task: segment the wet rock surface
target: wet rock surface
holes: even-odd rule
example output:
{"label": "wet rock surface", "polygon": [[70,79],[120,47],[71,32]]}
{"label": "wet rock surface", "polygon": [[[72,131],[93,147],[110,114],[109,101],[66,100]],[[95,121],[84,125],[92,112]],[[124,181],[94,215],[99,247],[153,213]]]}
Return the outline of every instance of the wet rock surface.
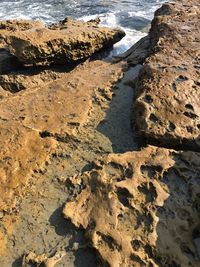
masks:
{"label": "wet rock surface", "polygon": [[42,65],[71,63],[86,58],[103,49],[112,47],[117,42],[121,40],[126,34],[120,29],[111,29],[97,26],[97,21],[83,22],[68,18],[59,24],[53,25],[48,28],[46,27],[39,28],[23,31],[18,31],[12,34],[7,38],[10,48],[11,53],[19,59],[19,61],[26,65]]}
{"label": "wet rock surface", "polygon": [[[0,196],[0,266],[5,267],[39,266],[56,267],[100,267],[104,266],[123,267],[135,266],[162,267],[198,267],[200,262],[200,194],[199,114],[199,81],[199,64],[198,60],[199,44],[199,32],[198,27],[199,3],[195,0],[188,0],[165,5],[157,11],[149,35],[142,39],[129,50],[113,60],[106,59],[100,54],[83,62],[56,66],[55,63],[61,63],[58,50],[53,51],[58,39],[52,43],[52,32],[57,33],[73,31],[72,43],[81,38],[90,39],[89,50],[83,52],[86,57],[95,52],[90,45],[97,48],[110,46],[110,39],[120,32],[97,27],[99,20],[83,23],[67,19],[62,22],[46,27],[39,22],[23,21],[8,21],[0,23],[0,114],[0,167],[1,171]],[[19,61],[9,53],[8,44],[12,45],[12,52],[25,64],[31,64],[44,66],[28,66],[18,65]],[[39,44],[50,41],[49,54],[39,48]],[[82,57],[82,43],[79,52],[75,50],[71,61]],[[17,37],[23,48],[21,52],[16,49],[15,41]],[[37,37],[38,42],[34,43],[36,51],[30,53],[29,48]],[[131,119],[137,132],[131,128]],[[80,35],[84,26],[85,36]],[[53,62],[55,66],[46,66]]]}
{"label": "wet rock surface", "polygon": [[200,150],[200,142],[199,138],[200,128],[200,112],[199,105],[200,93],[199,80],[200,76],[199,67],[199,41],[200,37],[199,24],[199,1],[177,1],[176,3],[166,4],[156,12],[150,32],[150,40],[153,52],[147,59],[139,77],[137,87],[138,95],[134,104],[134,115],[136,123],[136,128],[147,140],[147,142],[166,147],[172,147],[177,149]]}

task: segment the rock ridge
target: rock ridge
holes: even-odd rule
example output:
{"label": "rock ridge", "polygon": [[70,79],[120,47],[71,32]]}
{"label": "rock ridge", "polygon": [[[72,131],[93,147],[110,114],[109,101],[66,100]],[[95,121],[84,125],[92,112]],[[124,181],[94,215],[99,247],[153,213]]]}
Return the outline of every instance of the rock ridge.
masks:
{"label": "rock ridge", "polygon": [[134,104],[134,118],[136,129],[150,144],[181,150],[187,150],[200,151],[200,111],[199,106],[200,92],[199,47],[200,38],[199,23],[199,1],[176,1],[176,3],[166,3],[156,12],[149,35],[151,47],[151,55],[147,58],[138,78],[138,81],[136,86],[137,94]]}

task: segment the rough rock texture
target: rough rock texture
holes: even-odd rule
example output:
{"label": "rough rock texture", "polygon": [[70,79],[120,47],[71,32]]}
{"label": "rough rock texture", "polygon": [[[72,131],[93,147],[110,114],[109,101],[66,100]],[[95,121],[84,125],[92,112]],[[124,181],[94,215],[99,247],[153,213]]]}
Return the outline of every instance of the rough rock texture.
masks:
{"label": "rough rock texture", "polygon": [[21,31],[31,30],[31,29],[44,27],[43,23],[39,21],[25,20],[9,20],[5,21],[0,21],[0,74],[19,68],[21,64],[17,59],[15,56],[11,55],[8,49],[8,47],[7,38],[11,35],[16,32]]}
{"label": "rough rock texture", "polygon": [[194,245],[199,243],[200,211],[200,170],[199,166],[200,154],[189,152],[179,153],[171,150],[149,146],[141,151],[122,154],[112,154],[95,163],[91,171],[85,172],[68,180],[73,193],[66,204],[63,212],[66,218],[70,219],[77,227],[83,227],[92,245],[100,254],[104,263],[114,267],[124,266],[158,266],[195,267],[199,266],[200,255],[198,253],[199,246]]}
{"label": "rough rock texture", "polygon": [[117,42],[121,40],[126,34],[120,29],[115,29],[100,27],[98,27],[96,21],[85,22],[77,21],[68,18],[59,24],[53,25],[51,27],[47,28],[42,27],[35,29],[13,33],[13,35],[9,36],[10,49],[11,53],[17,57],[19,61],[26,65],[39,64],[47,64],[56,63],[58,64],[74,62],[90,56],[101,49],[112,47]]}
{"label": "rough rock texture", "polygon": [[0,21],[0,48],[4,48],[8,46],[7,42],[7,38],[15,32],[22,31],[30,30],[36,28],[40,28],[44,27],[44,25],[41,21],[25,20],[8,20],[4,21]]}
{"label": "rough rock texture", "polygon": [[90,169],[70,178],[66,182],[71,189],[71,193],[63,210],[64,216],[78,227],[84,229],[91,246],[98,250],[104,266],[121,267],[137,266],[180,267],[196,267],[200,265],[200,156],[197,152],[186,152],[170,150],[166,148],[200,151],[200,145],[199,132],[200,128],[199,89],[199,14],[199,1],[195,0],[183,1],[166,4],[156,12],[149,35],[150,46],[147,50],[144,43],[148,42],[148,37],[142,40],[139,44],[144,44],[139,49],[143,51],[141,56],[138,54],[138,43],[117,59],[125,59],[134,65],[137,60],[143,61],[147,54],[151,52],[138,76],[137,89],[134,106],[134,121],[141,136],[145,136],[147,142],[168,148],[149,146],[138,151],[121,154],[111,154],[94,163]]}
{"label": "rough rock texture", "polygon": [[140,134],[146,137],[148,143],[152,143],[161,146],[172,147],[178,149],[187,149],[200,151],[200,141],[199,137],[200,131],[200,109],[199,105],[200,93],[200,63],[199,59],[200,51],[200,32],[199,28],[200,16],[200,6],[199,1],[195,0],[183,1],[176,1],[176,3],[166,4],[157,11],[154,18],[150,32],[150,42],[154,53],[147,59],[139,76],[137,88],[138,92],[134,107],[134,119],[136,122],[136,127]]}
{"label": "rough rock texture", "polygon": [[2,89],[13,94],[23,90],[32,88],[38,86],[44,86],[45,84],[58,79],[66,76],[66,72],[71,70],[65,67],[64,68],[60,70],[59,68],[55,69],[37,69],[39,68],[31,69],[23,69],[20,71],[12,71],[6,74],[4,74],[0,75],[0,85]]}
{"label": "rough rock texture", "polygon": [[8,212],[17,207],[18,204],[17,199],[24,193],[32,171],[39,169],[47,161],[49,156],[55,149],[57,141],[66,142],[71,139],[76,138],[79,130],[82,125],[87,122],[88,116],[92,110],[92,102],[95,97],[98,98],[116,82],[120,76],[122,71],[121,64],[114,65],[107,62],[99,61],[88,61],[70,72],[64,72],[56,78],[51,71],[46,83],[41,79],[44,75],[27,76],[25,80],[26,85],[29,79],[30,87],[16,94],[9,93],[1,88],[1,101],[0,118],[1,122],[0,129],[0,159],[1,176],[0,193],[0,210]]}
{"label": "rough rock texture", "polygon": [[[130,69],[118,85],[118,95],[107,110],[109,101],[117,90],[112,90],[127,65],[123,63],[114,64],[105,60],[88,60],[84,63],[77,65],[23,67],[8,73],[12,66],[6,59],[11,57],[7,49],[7,43],[11,44],[13,53],[25,64],[47,64],[74,61],[89,56],[97,50],[112,45],[115,38],[120,39],[124,34],[118,30],[98,28],[98,20],[83,23],[67,19],[62,22],[46,27],[38,22],[2,22],[0,28],[1,45],[5,49],[0,51],[0,71],[5,73],[0,75],[0,252],[0,263],[1,267],[38,265],[53,266],[83,266],[84,253],[81,262],[72,262],[71,255],[92,246],[93,261],[84,266],[99,266],[96,260],[94,248],[102,260],[100,266],[125,267],[198,267],[200,263],[200,152],[186,152],[152,146],[148,146],[138,151],[126,152],[139,147],[134,145],[130,123],[131,109],[127,108],[134,93],[127,91],[136,85],[134,79],[140,66]],[[117,60],[125,60],[130,66],[143,62],[146,56],[151,53],[140,72],[137,87],[134,117],[139,133],[146,137],[147,142],[171,148],[199,151],[199,64],[198,60],[199,46],[199,1],[185,0],[170,4],[165,4],[156,14],[149,36],[142,39],[127,52],[119,56]],[[61,216],[62,210],[65,217],[72,221],[66,220]],[[124,154],[108,154],[113,151]],[[71,52],[66,59],[66,51]],[[71,32],[70,39],[65,35]],[[74,47],[64,46],[70,43]]]}

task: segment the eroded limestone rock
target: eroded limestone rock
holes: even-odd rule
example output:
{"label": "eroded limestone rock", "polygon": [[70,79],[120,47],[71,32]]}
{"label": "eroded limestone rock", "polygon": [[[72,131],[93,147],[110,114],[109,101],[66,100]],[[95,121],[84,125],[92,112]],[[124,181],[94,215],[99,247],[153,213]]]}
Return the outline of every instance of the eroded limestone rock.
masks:
{"label": "eroded limestone rock", "polygon": [[39,255],[34,254],[36,253],[31,252],[27,255],[24,256],[23,259],[22,267],[24,266],[24,267],[28,265],[26,264],[32,263],[36,264],[38,266],[43,264],[46,267],[52,267],[56,266],[58,262],[62,260],[62,259],[66,254],[65,250],[64,251],[58,252],[53,256],[49,258],[45,254]]}
{"label": "eroded limestone rock", "polygon": [[8,47],[7,38],[14,33],[19,31],[23,31],[30,30],[36,28],[40,28],[45,27],[43,23],[39,21],[25,20],[8,20],[4,21],[0,21],[0,74],[14,70],[20,67],[22,65],[21,64],[15,56],[11,55],[8,49]]}
{"label": "eroded limestone rock", "polygon": [[137,97],[134,106],[134,118],[137,130],[146,138],[148,143],[180,149],[186,149],[200,151],[200,109],[199,105],[200,93],[200,66],[199,61],[200,45],[200,35],[199,26],[200,10],[199,1],[193,0],[189,1],[177,1],[176,3],[166,4],[158,11],[152,23],[152,27],[150,33],[150,40],[153,52],[147,59],[139,76],[137,87]]}
{"label": "eroded limestone rock", "polygon": [[52,64],[50,63],[58,64],[74,62],[88,57],[102,49],[112,47],[117,42],[121,40],[125,35],[124,31],[116,28],[116,29],[102,27],[98,27],[96,22],[86,22],[76,21],[72,19],[65,19],[64,21],[48,28],[39,28],[13,33],[13,35],[9,36],[10,50],[12,54],[18,58],[20,62],[27,65],[38,64]]}
{"label": "eroded limestone rock", "polygon": [[[1,104],[0,115],[0,190],[0,209],[4,215],[1,224],[4,230],[2,233],[0,228],[0,254],[2,255],[6,248],[6,237],[10,235],[13,231],[8,229],[15,224],[15,219],[8,215],[16,214],[19,209],[21,199],[29,189],[29,185],[32,184],[32,173],[45,169],[45,164],[49,162],[49,157],[55,152],[59,142],[71,143],[73,146],[73,140],[78,140],[80,136],[80,131],[84,125],[88,122],[93,106],[94,99],[101,104],[107,91],[111,98],[112,96],[111,90],[122,74],[123,64],[113,64],[103,61],[97,60],[95,61],[88,61],[72,70],[60,72],[52,70],[46,70],[30,75],[29,70],[25,71],[21,74],[17,72],[11,76],[1,76],[0,99]],[[11,90],[11,88],[18,88],[21,90]],[[6,77],[7,77],[7,88],[6,85]]]}
{"label": "eroded limestone rock", "polygon": [[4,21],[0,21],[0,48],[5,48],[8,46],[7,42],[7,38],[15,32],[22,31],[30,30],[36,28],[43,28],[44,26],[44,25],[41,21],[25,20],[8,20]]}
{"label": "eroded limestone rock", "polygon": [[199,197],[200,193],[200,170],[199,166],[200,158],[200,154],[189,152],[177,152],[170,150],[150,146],[137,152],[130,152],[123,154],[111,154],[100,161],[95,163],[92,170],[71,178],[68,184],[71,185],[71,196],[65,206],[63,212],[65,217],[69,219],[78,227],[83,227],[86,231],[86,235],[90,241],[92,246],[98,251],[104,262],[113,267],[124,266],[132,266],[136,267],[147,266],[177,266],[186,267],[190,266],[195,267],[199,266],[200,260],[197,247],[195,246],[194,239],[195,232],[200,226],[200,201]]}

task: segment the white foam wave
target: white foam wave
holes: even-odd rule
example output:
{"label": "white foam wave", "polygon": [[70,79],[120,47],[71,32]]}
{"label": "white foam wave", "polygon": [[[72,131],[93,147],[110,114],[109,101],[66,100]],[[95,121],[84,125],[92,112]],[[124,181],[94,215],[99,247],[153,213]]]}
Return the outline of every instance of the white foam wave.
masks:
{"label": "white foam wave", "polygon": [[[125,31],[126,35],[121,41],[114,45],[114,47],[109,56],[115,56],[124,52],[129,49],[129,48],[143,37],[147,35],[146,33],[132,29],[123,27],[120,27]],[[92,19],[96,19],[98,16],[101,20],[100,26],[113,27],[119,27],[118,19],[117,18],[118,12],[109,12],[109,13],[97,15],[85,16],[81,18],[80,19],[80,20],[87,21]]]}

